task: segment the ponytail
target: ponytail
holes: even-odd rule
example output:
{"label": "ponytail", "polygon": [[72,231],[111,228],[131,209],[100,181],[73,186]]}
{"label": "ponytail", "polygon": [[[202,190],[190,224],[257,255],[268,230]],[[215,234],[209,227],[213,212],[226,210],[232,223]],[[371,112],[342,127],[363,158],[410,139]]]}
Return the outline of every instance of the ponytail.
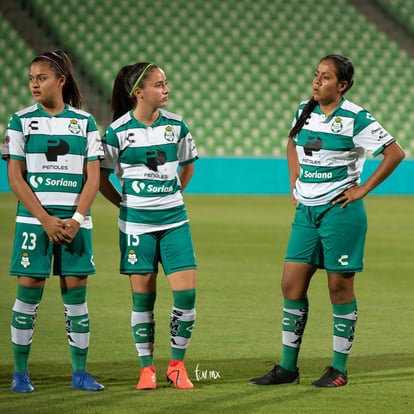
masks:
{"label": "ponytail", "polygon": [[125,87],[125,80],[128,73],[131,69],[132,65],[128,65],[121,68],[116,77],[114,83],[112,92],[111,109],[113,113],[113,121],[117,119],[134,107],[134,102],[133,98],[129,96],[128,92]]}
{"label": "ponytail", "polygon": [[289,138],[292,138],[297,135],[302,128],[316,106],[317,106],[318,102],[312,97],[303,109],[301,115],[292,128],[289,133]]}
{"label": "ponytail", "polygon": [[142,88],[145,82],[152,70],[158,68],[156,65],[149,62],[139,62],[134,64],[124,66],[119,71],[114,81],[112,93],[111,109],[113,114],[113,121],[117,119],[124,114],[135,107],[137,103],[134,91],[138,86]]}

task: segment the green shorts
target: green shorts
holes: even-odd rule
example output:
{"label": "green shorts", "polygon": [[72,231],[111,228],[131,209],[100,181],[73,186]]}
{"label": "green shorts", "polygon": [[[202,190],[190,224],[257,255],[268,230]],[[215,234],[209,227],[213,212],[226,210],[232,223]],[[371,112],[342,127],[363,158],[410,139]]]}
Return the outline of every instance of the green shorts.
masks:
{"label": "green shorts", "polygon": [[93,260],[92,237],[92,229],[80,228],[73,242],[68,245],[56,245],[52,243],[41,225],[16,222],[16,226],[10,271],[10,274],[14,276],[28,276],[38,278],[49,278],[52,268],[52,256],[53,258],[53,274],[61,276],[87,276],[95,273],[95,266]]}
{"label": "green shorts", "polygon": [[166,275],[179,271],[197,268],[189,222],[183,225],[166,230],[150,233],[137,235],[127,234],[119,230],[121,255],[120,264],[120,274],[135,274],[158,273],[158,263],[161,263]]}
{"label": "green shorts", "polygon": [[297,206],[286,254],[285,260],[291,262],[301,262],[311,264],[319,268],[324,268],[331,273],[350,273],[362,271],[364,250],[367,228],[367,218],[363,200],[356,200],[343,208],[332,203],[320,206],[306,206],[301,203]]}

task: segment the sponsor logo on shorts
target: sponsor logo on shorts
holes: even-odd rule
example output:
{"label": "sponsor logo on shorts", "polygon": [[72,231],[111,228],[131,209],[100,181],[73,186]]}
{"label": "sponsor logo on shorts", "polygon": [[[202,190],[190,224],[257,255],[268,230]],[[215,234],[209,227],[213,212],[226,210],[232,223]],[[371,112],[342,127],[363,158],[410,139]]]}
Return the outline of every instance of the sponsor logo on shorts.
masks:
{"label": "sponsor logo on shorts", "polygon": [[31,263],[30,262],[29,256],[27,252],[24,252],[22,255],[20,264],[25,268],[29,267]]}
{"label": "sponsor logo on shorts", "polygon": [[349,260],[348,262],[349,256],[347,255],[342,255],[338,260],[338,261],[342,266],[346,266],[349,265]]}
{"label": "sponsor logo on shorts", "polygon": [[135,252],[132,248],[128,253],[128,262],[132,265],[133,265],[138,262],[138,260]]}

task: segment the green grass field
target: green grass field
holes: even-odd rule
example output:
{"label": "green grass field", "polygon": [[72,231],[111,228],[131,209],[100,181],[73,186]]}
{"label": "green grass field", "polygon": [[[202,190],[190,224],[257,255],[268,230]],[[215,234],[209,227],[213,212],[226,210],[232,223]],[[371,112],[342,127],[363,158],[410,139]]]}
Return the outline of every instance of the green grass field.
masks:
{"label": "green grass field", "polygon": [[159,389],[146,392],[135,391],[139,368],[130,330],[131,299],[128,278],[118,274],[118,247],[116,211],[99,195],[93,207],[96,276],[89,278],[88,303],[91,316],[91,341],[88,368],[107,389],[99,393],[86,393],[70,389],[71,370],[58,279],[53,277],[48,282],[38,316],[30,361],[30,373],[37,392],[27,395],[16,394],[9,391],[12,369],[9,320],[16,289],[16,279],[7,275],[14,229],[15,199],[13,195],[2,193],[0,197],[2,216],[0,224],[0,271],[2,276],[0,310],[0,413],[121,413],[230,413],[405,413],[414,412],[414,338],[413,273],[414,197],[369,196],[366,200],[369,222],[364,272],[357,276],[356,289],[359,306],[359,317],[355,341],[349,362],[350,386],[334,389],[313,389],[310,385],[330,362],[332,351],[332,319],[325,274],[321,271],[315,275],[309,293],[311,309],[300,357],[301,383],[296,386],[257,387],[246,384],[250,377],[263,374],[270,369],[269,362],[279,361],[281,345],[280,321],[282,301],[279,285],[283,260],[293,209],[287,196],[186,196],[199,266],[196,328],[187,354],[186,365],[195,386],[195,390],[175,390],[167,383],[164,376],[169,358],[169,316],[172,300],[164,275],[160,273],[156,311],[157,324],[155,357]]}

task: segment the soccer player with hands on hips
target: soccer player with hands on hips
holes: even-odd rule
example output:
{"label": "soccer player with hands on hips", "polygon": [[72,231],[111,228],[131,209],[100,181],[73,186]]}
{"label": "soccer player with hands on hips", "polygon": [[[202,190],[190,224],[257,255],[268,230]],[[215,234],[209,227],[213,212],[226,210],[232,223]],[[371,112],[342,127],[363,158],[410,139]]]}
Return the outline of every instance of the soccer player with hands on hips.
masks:
{"label": "soccer player with hands on hips", "polygon": [[33,392],[35,388],[28,374],[28,363],[35,323],[46,280],[50,276],[53,257],[53,274],[60,276],[61,295],[64,305],[67,336],[70,347],[72,367],[72,388],[88,391],[97,391],[105,389],[86,370],[90,331],[86,293],[88,276],[95,273],[92,244],[92,223],[90,208],[99,188],[100,162],[104,155],[103,148],[95,120],[90,114],[80,109],[82,99],[69,57],[62,50],[42,53],[33,59],[29,68],[29,87],[36,104],[16,112],[10,119],[1,156],[7,160],[9,185],[18,199],[18,205],[10,274],[17,277],[17,296],[12,310],[11,329],[14,369],[11,390],[20,393]]}
{"label": "soccer player with hands on hips", "polygon": [[[298,356],[307,321],[309,306],[307,292],[312,278],[318,268],[326,270],[333,317],[333,358],[321,377],[311,384],[315,387],[336,387],[348,384],[347,362],[354,338],[357,319],[357,302],[354,291],[354,273],[363,271],[363,258],[367,227],[367,221],[363,198],[387,178],[404,158],[404,152],[397,142],[376,120],[367,110],[346,99],[344,95],[353,85],[354,67],[348,58],[333,53],[321,59],[313,77],[313,97],[299,105],[289,135],[287,152],[292,200],[296,207],[286,254],[281,284],[284,299],[282,323],[282,354],[280,363],[262,377],[250,379],[249,383],[256,385],[299,384]],[[360,177],[367,151],[374,156],[382,155],[382,160],[374,172],[361,184]]]}
{"label": "soccer player with hands on hips", "polygon": [[[196,263],[190,228],[182,194],[194,173],[194,162],[198,157],[197,150],[188,127],[181,117],[164,110],[170,94],[165,72],[155,64],[148,62],[140,62],[121,67],[114,82],[112,98],[113,122],[107,129],[104,137],[106,157],[101,166],[101,193],[119,209],[120,274],[128,275],[132,292],[131,328],[141,367],[139,380],[136,386],[138,390],[153,389],[157,388],[156,375],[153,359],[155,320],[154,313],[158,267],[161,263],[173,295],[173,304],[170,319],[171,359],[166,373],[168,381],[180,389],[190,389],[194,386],[188,377],[184,363],[184,358],[192,333],[195,320],[196,278]],[[121,195],[113,184],[110,175],[114,171],[121,184]]]}

